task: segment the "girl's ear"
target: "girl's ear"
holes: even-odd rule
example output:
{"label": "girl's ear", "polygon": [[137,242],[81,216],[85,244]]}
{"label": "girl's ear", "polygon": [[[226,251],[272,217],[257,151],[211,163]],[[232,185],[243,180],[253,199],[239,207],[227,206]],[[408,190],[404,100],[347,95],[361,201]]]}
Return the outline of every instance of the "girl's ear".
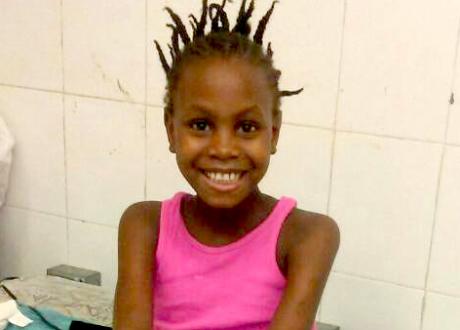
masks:
{"label": "girl's ear", "polygon": [[169,144],[169,149],[171,153],[175,153],[175,149],[174,130],[174,125],[172,115],[167,109],[164,113],[164,123],[167,133]]}
{"label": "girl's ear", "polygon": [[271,150],[271,154],[275,154],[277,150],[277,145],[279,137],[281,127],[282,119],[282,113],[281,111],[277,111],[273,116],[272,133]]}

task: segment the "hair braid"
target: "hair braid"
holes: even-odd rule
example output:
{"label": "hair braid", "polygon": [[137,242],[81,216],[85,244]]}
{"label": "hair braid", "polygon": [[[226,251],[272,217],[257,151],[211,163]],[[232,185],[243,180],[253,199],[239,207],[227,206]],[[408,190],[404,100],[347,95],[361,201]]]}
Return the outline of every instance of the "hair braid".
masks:
{"label": "hair braid", "polygon": [[[250,0],[249,7],[246,0],[242,0],[235,26],[231,28],[225,8],[227,0],[223,0],[221,4],[208,4],[208,0],[202,0],[200,19],[192,14],[188,15],[194,35],[191,39],[181,19],[170,7],[164,8],[169,14],[174,24],[166,24],[172,29],[171,44],[167,44],[172,59],[170,66],[158,42],[155,39],[155,44],[163,68],[166,74],[167,80],[165,99],[165,111],[173,112],[173,101],[172,94],[176,88],[179,77],[184,67],[194,59],[216,56],[238,56],[245,59],[254,64],[263,68],[274,97],[274,113],[279,111],[281,97],[296,95],[303,91],[303,89],[292,91],[279,90],[278,84],[282,72],[274,68],[272,59],[273,53],[270,41],[265,52],[263,48],[263,37],[268,23],[278,1],[274,1],[269,9],[259,22],[252,40],[249,39],[251,28],[249,21],[255,9],[254,0]],[[205,34],[208,14],[211,21],[211,31]],[[184,46],[182,50],[179,43],[180,39]]]}
{"label": "hair braid", "polygon": [[179,16],[172,11],[169,7],[164,8],[167,10],[173,20],[176,25],[177,30],[184,44],[187,45],[191,42],[190,38],[183,23]]}
{"label": "hair braid", "polygon": [[237,20],[236,24],[232,31],[233,32],[239,33],[243,35],[243,36],[247,36],[250,34],[251,28],[249,24],[249,20],[252,15],[253,12],[255,7],[254,0],[251,0],[250,4],[248,9],[246,11],[246,0],[243,0]]}
{"label": "hair braid", "polygon": [[275,4],[279,1],[274,1],[272,4],[271,8],[269,10],[260,21],[253,38],[254,42],[261,45],[263,44],[263,37],[266,27],[271,16],[274,10]]}

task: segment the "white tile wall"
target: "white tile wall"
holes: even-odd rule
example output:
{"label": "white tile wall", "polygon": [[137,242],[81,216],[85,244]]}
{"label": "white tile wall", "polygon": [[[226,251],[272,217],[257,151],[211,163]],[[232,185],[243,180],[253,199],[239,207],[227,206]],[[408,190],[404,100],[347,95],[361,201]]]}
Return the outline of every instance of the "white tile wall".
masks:
{"label": "white tile wall", "polygon": [[428,283],[428,288],[435,291],[453,294],[460,296],[460,252],[458,240],[458,236],[460,232],[460,215],[459,208],[460,186],[460,147],[447,147],[444,160],[437,212],[436,223],[434,234],[429,276]]}
{"label": "white tile wall", "polygon": [[431,230],[433,220],[437,183],[442,147],[439,145],[366,136],[357,134],[339,133],[337,136],[331,196],[330,214],[339,224],[341,231],[341,245],[335,265],[336,270],[391,282],[423,288],[427,266]]}
{"label": "white tile wall", "polygon": [[156,107],[147,107],[147,177],[146,181],[147,191],[147,200],[161,200],[172,197],[175,192],[182,191],[193,193],[192,189],[182,175],[179,170],[175,159],[175,155],[169,152],[169,146],[166,131],[163,122],[163,109]]}
{"label": "white tile wall", "polygon": [[448,0],[437,2],[428,0],[414,1],[378,1],[354,0],[348,2],[344,44],[340,105],[338,115],[338,125],[339,129],[354,130],[396,136],[443,141],[451,84],[460,7],[460,2],[456,0]]}
{"label": "white tile wall", "polygon": [[117,259],[118,255],[117,244],[117,228],[112,228],[95,224],[81,222],[70,219],[69,222],[69,264],[76,266],[101,272],[101,285],[113,292],[115,291],[117,276]]}
{"label": "white tile wall", "polygon": [[333,134],[331,131],[292,126],[285,124],[282,128],[277,153],[272,156],[268,172],[262,181],[261,186],[261,190],[266,193],[279,197],[283,195],[296,198],[298,202],[298,207],[312,211],[322,213],[327,213],[327,201],[329,189],[331,158],[331,151]]}
{"label": "white tile wall", "polygon": [[[454,57],[460,19],[460,2],[456,0],[430,1],[400,1],[331,0],[321,1],[278,3],[264,40],[273,42],[276,67],[282,70],[281,89],[306,88],[302,95],[283,99],[284,126],[278,152],[262,185],[270,194],[295,196],[302,208],[326,214],[330,197],[329,213],[341,228],[341,246],[323,298],[319,314],[321,321],[340,325],[342,330],[417,329],[458,329],[460,257],[456,242],[458,212],[460,147],[446,147],[437,211],[435,205],[442,150],[443,146],[429,141],[443,142],[448,123],[447,143],[460,145],[460,118],[459,114],[460,58],[454,73]],[[63,262],[101,271],[104,286],[114,290],[117,270],[117,226],[122,212],[129,204],[146,199],[163,200],[178,190],[193,192],[179,172],[173,154],[169,153],[161,106],[166,81],[152,40],[158,39],[164,47],[171,31],[164,25],[170,21],[163,7],[170,4],[185,20],[190,12],[199,13],[201,1],[159,0],[112,1],[68,0],[5,0],[0,3],[0,63],[0,84],[57,91],[50,93],[21,88],[0,87],[0,115],[6,120],[17,140],[6,207],[0,210],[0,276],[43,274],[46,268]],[[334,121],[338,96],[337,136],[334,152],[331,193],[329,187]],[[253,26],[271,5],[271,0],[257,0]],[[229,16],[234,21],[240,2],[226,4],[234,9]],[[427,284],[428,259],[431,237],[433,241]],[[455,103],[449,106],[452,80]],[[422,308],[423,289],[427,290],[426,303]],[[390,135],[397,139],[376,137],[371,134]],[[343,58],[339,54],[344,33]],[[436,213],[435,233],[431,232]],[[426,142],[414,142],[404,138],[412,138]],[[450,108],[450,121],[445,122]]]}
{"label": "white tile wall", "polygon": [[63,130],[63,99],[61,94],[41,92],[16,88],[0,87],[0,112],[16,141],[13,153],[13,157],[7,201],[8,205],[41,211],[58,215],[65,215],[65,176]]}
{"label": "white tile wall", "polygon": [[329,1],[301,1],[281,2],[277,5],[266,33],[266,41],[272,41],[273,45],[275,65],[282,71],[280,89],[294,90],[304,87],[303,93],[297,96],[288,97],[283,99],[284,121],[333,128],[336,105],[340,53],[343,21],[344,0],[331,0]]}
{"label": "white tile wall", "polygon": [[335,273],[331,273],[322,299],[321,322],[340,325],[340,330],[386,330],[390,329],[395,330],[420,330],[420,317],[422,306],[423,291],[380,282],[357,278]]}
{"label": "white tile wall", "polygon": [[66,224],[65,218],[53,216],[22,209],[7,206],[0,209],[0,279],[8,276],[37,275],[41,275],[45,274],[47,268],[63,263],[67,260],[67,247]]}
{"label": "white tile wall", "polygon": [[428,293],[426,299],[425,311],[423,321],[423,326],[422,330],[456,329],[460,329],[460,315],[458,312],[460,309],[460,297],[450,297],[432,293]]}
{"label": "white tile wall", "polygon": [[2,0],[0,4],[0,64],[0,83],[17,85],[55,90],[62,90],[62,58],[61,35],[61,0]]}
{"label": "white tile wall", "polygon": [[124,103],[76,97],[66,97],[65,101],[66,119],[67,171],[69,217],[108,225],[117,226],[123,211],[130,203],[144,199],[145,165],[144,139],[145,131],[144,106],[134,105]]}
{"label": "white tile wall", "polygon": [[65,0],[63,4],[64,65],[65,88],[67,92],[117,99],[141,102],[145,100],[145,0],[119,1]]}
{"label": "white tile wall", "polygon": [[[456,64],[456,71],[455,73],[453,91],[452,89],[454,103],[450,107],[450,116],[448,129],[447,140],[450,143],[454,143],[460,145],[460,33],[458,37],[459,39],[458,44]],[[460,30],[460,21],[459,23],[459,32]]]}

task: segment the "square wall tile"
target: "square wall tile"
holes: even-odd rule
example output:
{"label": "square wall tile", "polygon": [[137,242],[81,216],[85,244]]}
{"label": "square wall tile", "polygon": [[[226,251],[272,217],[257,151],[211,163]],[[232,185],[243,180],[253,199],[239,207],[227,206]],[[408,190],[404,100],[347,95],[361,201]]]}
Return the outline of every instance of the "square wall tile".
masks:
{"label": "square wall tile", "polygon": [[9,185],[6,201],[8,205],[60,215],[65,215],[65,178],[64,155],[63,110],[63,96],[58,94],[28,90],[18,88],[0,87],[0,114],[4,119],[16,142],[14,146]]}
{"label": "square wall tile", "polygon": [[270,165],[267,173],[261,183],[261,190],[266,193],[271,194],[277,197],[284,196],[294,197],[298,202],[298,207],[306,210],[322,213],[327,213],[327,201],[329,189],[331,158],[331,153],[333,134],[331,131],[292,126],[286,124],[281,127],[280,138],[276,154],[272,156]]}
{"label": "square wall tile", "polygon": [[428,288],[432,290],[460,296],[460,252],[458,238],[460,231],[460,212],[459,208],[460,184],[460,147],[447,147],[445,155],[442,173],[437,210],[436,223],[434,231],[430,269],[428,283]]}
{"label": "square wall tile", "polygon": [[[274,53],[275,67],[283,72],[280,82],[280,89],[285,90],[294,90],[304,87],[305,91],[300,95],[283,99],[283,105],[285,120],[291,123],[306,123],[326,127],[332,127],[335,111],[341,36],[344,5],[342,0],[317,2],[300,2],[278,3],[266,30],[264,41],[265,47],[271,40]],[[188,16],[191,12],[198,16],[201,10],[201,5],[199,1],[187,2],[176,0],[162,1],[150,0],[148,4],[149,8],[148,31],[148,104],[162,106],[166,83],[157,52],[153,44],[153,39],[158,39],[169,61],[169,52],[166,44],[170,42],[171,30],[164,25],[171,21],[167,12],[160,9],[166,5],[170,6],[183,19],[188,27]],[[256,9],[251,21],[254,33],[259,21],[270,7],[273,1],[261,0],[256,2]],[[234,25],[240,4],[240,1],[233,3],[228,3],[226,8],[229,14],[230,25]],[[301,38],[296,31],[302,31]]]}
{"label": "square wall tile", "polygon": [[[304,87],[304,91],[300,95],[282,98],[282,105],[284,120],[291,123],[315,125],[328,128],[333,127],[336,107],[342,32],[343,28],[344,0],[334,0],[330,1],[285,1],[278,3],[268,26],[265,38],[266,42],[271,41],[274,54],[274,61],[276,68],[282,71],[280,90],[295,90]],[[268,8],[272,1],[265,1],[263,7]]]}
{"label": "square wall tile", "polygon": [[117,99],[141,102],[145,100],[145,0],[118,1],[65,0],[63,4],[65,86],[66,92]]}
{"label": "square wall tile", "polygon": [[340,129],[438,141],[443,141],[451,86],[460,4],[459,0],[448,0],[437,2],[429,0],[413,1],[395,1],[391,0],[377,1],[355,0],[348,2],[345,29],[340,99],[337,124]]}
{"label": "square wall tile", "polygon": [[333,324],[340,326],[340,330],[419,330],[422,309],[423,291],[380,282],[335,273],[331,273],[322,299],[321,322]]}
{"label": "square wall tile", "polygon": [[450,297],[428,292],[426,297],[425,314],[424,312],[423,326],[422,330],[456,329],[460,329],[460,315],[458,312],[460,309],[460,298],[456,297]]}
{"label": "square wall tile", "polygon": [[2,0],[0,4],[0,54],[0,83],[56,90],[62,90],[62,57],[61,34],[61,0]]}
{"label": "square wall tile", "polygon": [[63,263],[67,261],[67,227],[65,218],[42,214],[27,210],[7,206],[0,209],[0,279],[9,276],[22,276],[45,275],[47,268]]}
{"label": "square wall tile", "polygon": [[456,144],[460,145],[460,43],[457,50],[456,69],[454,80],[455,84],[453,87],[450,103],[451,101],[450,109],[448,130],[447,137],[447,142]]}
{"label": "square wall tile", "polygon": [[118,232],[117,228],[112,228],[91,223],[86,223],[69,219],[69,264],[75,266],[89,269],[101,272],[101,286],[115,292],[117,277],[117,260],[118,256],[117,251],[117,246]]}
{"label": "square wall tile", "polygon": [[193,193],[193,190],[184,178],[179,170],[176,162],[175,155],[169,152],[169,145],[165,128],[163,122],[163,109],[156,107],[147,107],[147,180],[146,184],[147,188],[147,200],[163,200],[172,197],[175,192],[182,191]]}
{"label": "square wall tile", "polygon": [[66,97],[65,101],[66,117],[66,124],[68,203],[69,217],[113,226],[117,226],[124,210],[131,204],[144,199],[145,167],[145,107],[123,103],[76,97]]}
{"label": "square wall tile", "polygon": [[336,143],[331,194],[330,214],[339,224],[341,231],[341,246],[334,265],[337,271],[423,288],[425,283],[428,258],[442,148],[441,145],[367,136],[358,134],[338,133]]}

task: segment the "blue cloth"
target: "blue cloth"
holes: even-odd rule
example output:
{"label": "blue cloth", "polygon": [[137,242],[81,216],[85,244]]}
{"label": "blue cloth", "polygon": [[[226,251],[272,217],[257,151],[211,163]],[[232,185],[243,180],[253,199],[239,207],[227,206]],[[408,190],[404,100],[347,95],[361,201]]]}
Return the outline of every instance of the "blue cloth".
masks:
{"label": "blue cloth", "polygon": [[[30,330],[46,330],[55,329],[42,320],[29,306],[22,304],[18,304],[19,310],[26,316],[34,322],[30,324],[27,327],[23,328],[10,324],[9,323],[5,330],[21,330],[25,329]],[[37,309],[47,321],[62,330],[68,330],[71,323],[74,319],[64,315],[58,312],[47,309],[37,308]]]}

